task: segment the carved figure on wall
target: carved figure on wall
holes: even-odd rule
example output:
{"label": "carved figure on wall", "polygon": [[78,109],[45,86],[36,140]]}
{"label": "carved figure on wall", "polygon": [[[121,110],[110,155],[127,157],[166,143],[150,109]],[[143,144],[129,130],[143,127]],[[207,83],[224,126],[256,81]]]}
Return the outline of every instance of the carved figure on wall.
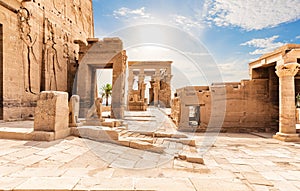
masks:
{"label": "carved figure on wall", "polygon": [[46,38],[45,46],[46,46],[45,56],[46,74],[46,90],[57,90],[57,72],[62,70],[62,68],[59,62],[58,57],[56,46],[54,29],[53,26],[53,25],[47,18],[46,22],[47,26],[47,30],[48,32]]}
{"label": "carved figure on wall", "polygon": [[69,41],[69,37],[67,33],[65,33],[63,37],[64,42],[63,47],[63,58],[65,59],[65,63],[66,63],[68,67],[70,63],[70,58],[69,47],[68,43]]}
{"label": "carved figure on wall", "polygon": [[73,0],[72,6],[72,10],[73,14],[75,17],[75,22],[77,25],[80,20],[81,23],[84,31],[85,27],[83,17],[82,7],[81,4],[81,0]]}
{"label": "carved figure on wall", "polygon": [[64,15],[65,17],[65,7],[66,5],[65,0],[51,0],[53,1],[53,5],[57,12]]}
{"label": "carved figure on wall", "polygon": [[21,7],[17,15],[18,16],[19,28],[20,37],[23,42],[22,48],[23,60],[22,58],[24,73],[24,85],[25,91],[34,94],[38,94],[40,91],[40,72],[39,65],[37,59],[33,50],[33,47],[36,42],[37,35],[33,37],[31,33],[31,27],[29,23],[30,17],[30,13],[26,8],[22,7]]}

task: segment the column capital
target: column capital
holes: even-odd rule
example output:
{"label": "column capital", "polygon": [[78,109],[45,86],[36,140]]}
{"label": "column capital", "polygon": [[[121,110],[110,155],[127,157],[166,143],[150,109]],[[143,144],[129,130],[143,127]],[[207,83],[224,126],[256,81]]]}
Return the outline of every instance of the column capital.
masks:
{"label": "column capital", "polygon": [[276,66],[276,73],[279,78],[287,76],[295,76],[297,73],[299,69],[300,65],[300,64],[299,64],[295,62],[291,63],[289,63],[281,64]]}

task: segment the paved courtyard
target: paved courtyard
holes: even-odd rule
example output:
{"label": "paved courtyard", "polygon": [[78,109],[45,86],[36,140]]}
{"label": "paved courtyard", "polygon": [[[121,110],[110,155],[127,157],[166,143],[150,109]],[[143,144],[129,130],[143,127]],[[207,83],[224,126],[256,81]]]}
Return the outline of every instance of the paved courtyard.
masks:
{"label": "paved courtyard", "polygon": [[[0,139],[0,190],[30,190],[34,189],[47,190],[90,190],[170,190],[174,191],[229,190],[300,190],[300,144],[280,142],[270,138],[249,134],[231,134],[227,133],[218,135],[216,142],[204,156],[205,165],[183,161],[179,159],[172,159],[166,155],[137,150],[108,143],[101,143],[75,137],[68,137],[67,139],[50,142],[21,141]],[[197,145],[202,145],[203,134],[196,134]],[[143,159],[145,163],[135,164]]]}

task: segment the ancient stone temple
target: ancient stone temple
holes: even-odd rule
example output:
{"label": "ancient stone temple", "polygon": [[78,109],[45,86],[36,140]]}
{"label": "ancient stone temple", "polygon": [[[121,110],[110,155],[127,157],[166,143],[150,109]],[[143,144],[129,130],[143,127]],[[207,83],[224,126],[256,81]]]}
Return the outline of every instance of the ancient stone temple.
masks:
{"label": "ancient stone temple", "polygon": [[97,82],[96,69],[112,69],[113,73],[112,80],[112,89],[111,112],[111,117],[122,119],[124,114],[125,100],[125,85],[126,63],[127,58],[125,49],[123,51],[123,45],[122,41],[118,38],[105,38],[102,40],[95,38],[87,39],[89,45],[85,45],[83,42],[77,41],[80,45],[79,66],[78,71],[75,82],[73,92],[80,96],[80,116],[85,117],[89,110],[92,106],[96,98],[97,86]]}
{"label": "ancient stone temple", "polygon": [[[128,77],[128,110],[133,111],[144,111],[147,109],[148,101],[145,95],[146,91],[146,86],[145,79],[147,76],[151,78],[150,80],[151,88],[149,88],[149,105],[159,106],[166,107],[170,107],[171,95],[171,88],[170,84],[172,76],[171,73],[171,67],[172,61],[128,61],[128,68],[129,72]],[[136,89],[134,89],[134,83],[138,84],[137,85]]]}
{"label": "ancient stone temple", "polygon": [[[268,88],[270,99],[270,101],[277,111],[276,114],[277,120],[279,119],[279,128],[275,129],[278,131],[274,137],[274,138],[285,141],[300,141],[300,136],[296,132],[296,112],[299,116],[299,108],[296,109],[296,97],[300,92],[300,75],[299,71],[300,63],[300,45],[296,44],[288,44],[268,54],[264,55],[257,60],[249,64],[250,69],[251,79],[263,79],[268,80]],[[277,118],[279,110],[279,118]]]}
{"label": "ancient stone temple", "polygon": [[47,1],[41,0],[0,0],[0,85],[1,89],[0,93],[0,119],[8,120],[23,119],[33,116],[38,94],[42,91],[49,90],[53,90],[69,92],[69,96],[71,95],[73,83],[78,64],[78,59],[79,45],[74,42],[79,41],[87,44],[87,39],[94,36],[92,0],[51,0]]}
{"label": "ancient stone temple", "polygon": [[[223,110],[224,114],[222,118],[221,131],[235,131],[239,132],[246,131],[279,131],[274,137],[286,141],[290,141],[299,140],[299,134],[296,133],[296,112],[299,116],[299,109],[296,110],[296,96],[300,91],[300,76],[299,72],[300,54],[300,45],[292,44],[288,44],[270,53],[264,55],[255,61],[249,63],[249,67],[251,79],[239,82],[225,83],[215,83],[210,86],[202,86],[184,87],[176,90],[176,96],[172,101],[172,112],[171,116],[173,120],[177,125],[179,129],[186,130],[206,130],[212,121],[213,109],[216,111]],[[224,100],[225,106],[223,107],[217,105],[213,106],[216,101],[212,101],[213,94],[219,96],[219,100]]]}

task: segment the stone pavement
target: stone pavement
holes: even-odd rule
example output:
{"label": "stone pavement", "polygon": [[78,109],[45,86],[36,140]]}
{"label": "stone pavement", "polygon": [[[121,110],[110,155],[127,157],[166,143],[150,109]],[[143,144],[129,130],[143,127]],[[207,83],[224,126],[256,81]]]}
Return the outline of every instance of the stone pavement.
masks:
{"label": "stone pavement", "polygon": [[[282,142],[272,139],[249,134],[231,134],[227,133],[218,135],[216,142],[204,156],[205,165],[183,161],[179,159],[173,159],[164,154],[153,153],[120,146],[109,143],[102,143],[74,137],[68,137],[67,139],[48,142],[25,141],[0,139],[0,190],[31,190],[35,189],[44,190],[149,190],[173,191],[228,190],[300,190],[300,144]],[[204,138],[202,134],[196,134],[197,145],[201,145]]]}

